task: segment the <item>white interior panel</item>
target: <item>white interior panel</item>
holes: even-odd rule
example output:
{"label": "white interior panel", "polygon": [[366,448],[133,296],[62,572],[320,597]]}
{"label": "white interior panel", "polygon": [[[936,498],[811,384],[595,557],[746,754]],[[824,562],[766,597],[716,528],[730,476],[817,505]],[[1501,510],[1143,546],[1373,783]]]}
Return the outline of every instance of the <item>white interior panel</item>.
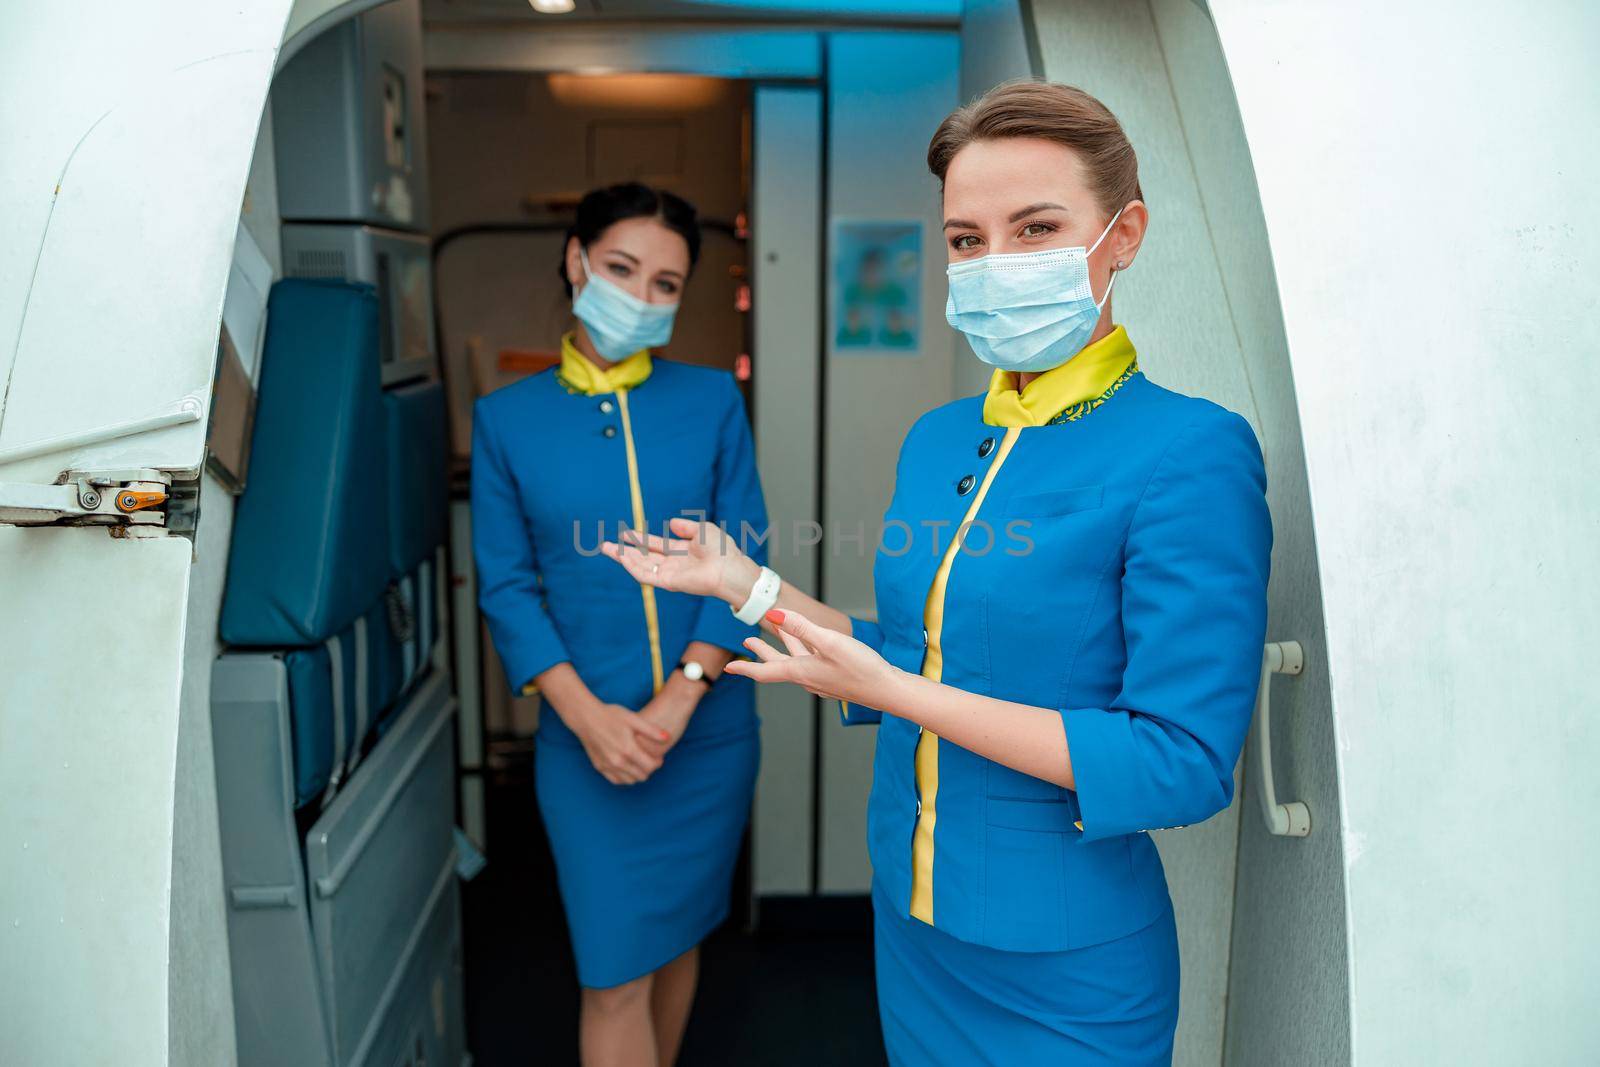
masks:
{"label": "white interior panel", "polygon": [[1600,1036],[1592,993],[1600,984],[1600,910],[1593,906],[1600,824],[1600,718],[1581,652],[1600,640],[1600,499],[1593,489],[1600,458],[1592,401],[1600,392],[1600,325],[1592,311],[1600,268],[1600,201],[1592,191],[1600,86],[1593,74],[1600,8],[1573,0],[1540,4],[1305,0],[1292,6],[1211,0],[1255,166],[1292,359],[1315,518],[1341,776],[1350,922],[1353,1059],[1359,1063],[1593,1063]]}
{"label": "white interior panel", "polygon": [[[248,13],[193,0],[168,7],[161,18],[129,4],[23,5],[4,15],[0,33],[11,45],[0,79],[0,123],[12,144],[28,148],[0,155],[0,196],[16,228],[0,251],[0,365],[5,383],[0,406],[0,471],[10,478],[50,478],[66,466],[143,466],[193,470],[199,465],[225,285],[246,175],[288,0],[252,5]],[[169,412],[187,398],[193,419],[132,438],[17,458],[56,439]]]}
{"label": "white interior panel", "polygon": [[[754,414],[757,452],[770,523],[777,537],[768,545],[772,568],[800,590],[816,590],[817,547],[800,545],[793,533],[814,516],[817,497],[817,411],[821,351],[818,314],[821,217],[821,91],[816,87],[758,87],[754,94],[753,211]],[[812,889],[813,731],[816,700],[801,687],[758,686],[756,707],[761,720],[763,757],[757,784],[754,819],[754,889],[759,894],[806,894]]]}
{"label": "white interior panel", "polygon": [[0,528],[0,645],[7,663],[0,695],[0,850],[6,860],[0,891],[0,993],[7,1021],[0,1029],[0,1064],[165,1064],[168,1053],[169,894],[173,872],[174,789],[185,621],[192,545],[181,537],[115,538],[100,528]]}

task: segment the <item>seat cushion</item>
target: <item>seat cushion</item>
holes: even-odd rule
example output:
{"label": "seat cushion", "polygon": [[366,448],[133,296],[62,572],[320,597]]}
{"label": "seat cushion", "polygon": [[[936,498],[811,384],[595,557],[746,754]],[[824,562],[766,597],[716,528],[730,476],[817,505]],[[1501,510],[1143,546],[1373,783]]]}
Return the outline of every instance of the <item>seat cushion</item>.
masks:
{"label": "seat cushion", "polygon": [[444,391],[439,382],[421,382],[387,391],[384,396],[388,448],[389,530],[390,578],[396,580],[412,572],[445,541],[448,519],[448,470],[449,458]]}
{"label": "seat cushion", "polygon": [[373,736],[378,722],[390,712],[398,697],[399,668],[389,649],[387,608],[381,601],[348,628],[314,647],[289,651],[284,657],[288,679],[296,809],[313,802],[325,793],[336,770],[343,780],[358,761],[366,740]]}
{"label": "seat cushion", "polygon": [[275,284],[271,296],[248,484],[237,507],[220,629],[223,640],[238,647],[302,647],[316,645],[343,631],[381,599],[389,578],[389,514],[385,416],[379,378],[378,304],[371,287],[291,278]]}
{"label": "seat cushion", "polygon": [[[385,669],[390,672],[389,682],[400,697],[408,693],[427,672],[430,654],[439,637],[441,628],[437,582],[443,554],[437,549],[391,586],[386,606],[388,624],[384,630],[382,655]],[[379,720],[378,728],[380,736],[387,727],[390,713],[386,712]],[[396,699],[395,708],[403,701]]]}

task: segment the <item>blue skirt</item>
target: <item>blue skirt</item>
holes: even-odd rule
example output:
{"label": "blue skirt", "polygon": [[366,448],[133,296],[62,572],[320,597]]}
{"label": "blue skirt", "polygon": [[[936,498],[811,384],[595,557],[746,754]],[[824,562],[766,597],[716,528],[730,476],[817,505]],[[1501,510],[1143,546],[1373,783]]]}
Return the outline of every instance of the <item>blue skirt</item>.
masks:
{"label": "blue skirt", "polygon": [[1065,951],[1030,953],[999,950],[959,940],[907,915],[874,887],[875,949],[880,1016],[889,1060],[892,1065],[1004,1065],[1118,1065],[1170,1064],[1178,1013],[1179,965],[1176,929],[1170,904],[1153,924],[1119,939]]}
{"label": "blue skirt", "polygon": [[630,786],[613,786],[595,770],[580,744],[540,736],[535,755],[536,794],[551,846],[582,987],[611,988],[648,974],[690,950],[727,917],[733,872],[752,802],[759,757],[759,734],[749,731],[730,736],[683,741],[669,751],[660,769],[645,782]]}

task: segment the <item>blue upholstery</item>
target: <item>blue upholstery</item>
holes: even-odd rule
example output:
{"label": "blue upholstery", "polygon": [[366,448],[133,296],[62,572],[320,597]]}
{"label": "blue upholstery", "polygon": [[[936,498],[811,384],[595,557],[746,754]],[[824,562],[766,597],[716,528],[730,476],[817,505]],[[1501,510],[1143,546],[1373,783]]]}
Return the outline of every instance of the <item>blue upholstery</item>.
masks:
{"label": "blue upholstery", "polygon": [[411,573],[445,541],[448,519],[447,497],[449,452],[444,391],[439,382],[422,382],[390,390],[383,395],[387,433],[388,486],[390,506],[389,543],[390,579]]}
{"label": "blue upholstery", "polygon": [[[399,688],[399,669],[385,639],[388,628],[385,606],[380,602],[350,627],[320,645],[288,652],[284,658],[288,676],[291,732],[294,755],[295,805],[297,809],[317,799],[327,788],[335,769],[351,767],[361,753],[361,743],[395,706]],[[337,690],[333,682],[336,662],[340,681]],[[342,710],[342,728],[335,715],[336,706]]]}
{"label": "blue upholstery", "polygon": [[385,420],[379,382],[378,305],[371,287],[294,279],[277,282],[272,291],[248,482],[237,509],[220,629],[223,640],[235,646],[300,647],[314,645],[344,630],[381,598],[389,577],[389,516],[385,454]]}
{"label": "blue upholstery", "polygon": [[329,782],[333,758],[334,743],[330,659],[327,648],[320,646],[289,652],[284,658],[288,679],[296,809],[303,807],[322,794]]}
{"label": "blue upholstery", "polygon": [[[220,630],[228,645],[285,650],[297,808],[313,802],[360,757],[362,746],[406,684],[404,649],[393,636],[389,587],[391,577],[390,422],[400,422],[409,445],[408,471],[425,464],[424,450],[437,448],[436,464],[446,463],[442,433],[436,444],[409,423],[425,423],[423,405],[409,395],[395,404],[403,416],[392,420],[380,386],[377,302],[369,286],[285,279],[272,292],[248,483],[238,504]],[[430,510],[443,511],[442,498]]]}
{"label": "blue upholstery", "polygon": [[[381,668],[386,672],[384,683],[397,697],[406,693],[426,674],[431,650],[438,639],[441,630],[436,582],[440,563],[436,552],[420,562],[413,571],[391,584],[384,605],[386,624],[381,632],[380,646]],[[377,733],[382,736],[403,701],[396,700],[393,707],[377,720]]]}
{"label": "blue upholstery", "polygon": [[448,446],[444,391],[438,382],[420,382],[388,391],[384,395],[387,441],[389,520],[389,563],[391,583],[388,593],[389,622],[385,651],[397,690],[406,690],[426,672],[427,657],[438,635],[437,550],[445,541],[448,522]]}

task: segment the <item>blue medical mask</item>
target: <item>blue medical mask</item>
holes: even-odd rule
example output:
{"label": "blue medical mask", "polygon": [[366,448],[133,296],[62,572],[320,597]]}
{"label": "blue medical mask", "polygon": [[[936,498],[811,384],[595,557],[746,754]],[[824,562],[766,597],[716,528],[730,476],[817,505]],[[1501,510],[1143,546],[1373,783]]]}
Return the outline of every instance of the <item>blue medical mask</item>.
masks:
{"label": "blue medical mask", "polygon": [[1120,208],[1093,246],[1049,249],[1030,253],[996,254],[948,265],[949,293],[945,317],[951,326],[964,333],[979,360],[1006,371],[1042,372],[1067,362],[1086,345],[1095,328],[1114,281],[1114,274],[1099,302],[1093,298],[1087,260],[1122,214]]}
{"label": "blue medical mask", "polygon": [[664,345],[670,337],[678,304],[652,304],[636,297],[592,271],[585,250],[580,247],[580,257],[586,280],[574,299],[573,312],[586,328],[598,354],[614,364],[642,348]]}

